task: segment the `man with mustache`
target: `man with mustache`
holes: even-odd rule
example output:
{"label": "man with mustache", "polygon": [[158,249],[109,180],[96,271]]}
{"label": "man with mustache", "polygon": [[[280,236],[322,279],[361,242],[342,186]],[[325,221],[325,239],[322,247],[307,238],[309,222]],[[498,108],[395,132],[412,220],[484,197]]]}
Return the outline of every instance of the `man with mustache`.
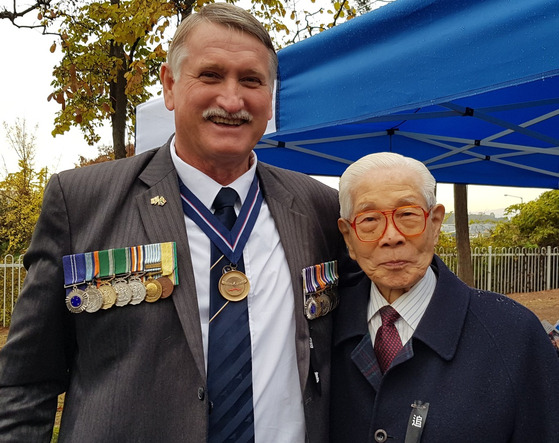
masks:
{"label": "man with mustache", "polygon": [[542,326],[534,314],[503,295],[473,289],[461,282],[434,254],[445,210],[435,199],[435,179],[421,161],[387,152],[365,156],[348,167],[340,181],[341,216],[338,223],[350,253],[366,274],[357,286],[342,291],[335,321],[332,373],[331,442],[442,442],[462,443],[479,442],[525,442],[556,443],[559,436],[559,422],[555,412],[559,395],[559,361]]}
{"label": "man with mustache", "polygon": [[[331,314],[307,320],[302,291],[302,269],[347,256],[337,225],[337,192],[311,178],[261,163],[253,151],[272,115],[272,94],[278,61],[270,37],[256,19],[240,8],[226,4],[211,4],[186,19],[178,28],[161,71],[165,105],[174,112],[176,132],[164,146],[132,158],[53,175],[45,193],[43,210],[25,261],[28,275],[14,314],[8,342],[0,354],[0,440],[49,442],[58,394],[66,392],[59,441],[102,442],[224,442],[322,442],[328,440],[328,414]],[[145,300],[127,302],[120,292],[115,306],[104,292],[127,285],[140,292],[139,281],[144,283]],[[104,291],[102,309],[92,309],[95,291]]]}

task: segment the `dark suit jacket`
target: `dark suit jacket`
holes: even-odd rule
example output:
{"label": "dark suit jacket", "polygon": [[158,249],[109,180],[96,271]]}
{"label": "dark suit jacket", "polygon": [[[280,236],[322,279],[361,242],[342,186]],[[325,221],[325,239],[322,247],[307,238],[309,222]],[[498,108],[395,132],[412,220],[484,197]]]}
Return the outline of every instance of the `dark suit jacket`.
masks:
{"label": "dark suit jacket", "polygon": [[430,404],[421,441],[430,443],[517,442],[557,443],[559,439],[559,420],[557,414],[557,402],[559,398],[559,361],[541,324],[531,312],[503,295],[472,289],[459,280],[436,256],[432,265],[438,276],[437,286],[431,301],[412,338],[398,355],[384,376],[380,374],[367,326],[366,314],[371,282],[366,276],[355,288],[341,291],[341,303],[335,315],[331,405],[331,440],[335,442],[367,442],[382,441],[380,429],[386,432],[389,443],[403,442],[412,410],[411,404],[419,400]]}
{"label": "dark suit jacket", "polygon": [[[0,441],[49,441],[56,408],[56,395],[67,390],[59,441],[102,442],[202,442],[206,440],[208,402],[201,332],[191,259],[176,175],[168,145],[135,157],[62,173],[52,176],[45,192],[43,210],[24,261],[28,274],[12,320],[8,342],[0,354]],[[339,258],[345,249],[337,229],[338,205],[336,191],[304,175],[258,163],[257,170],[264,196],[276,223],[288,261],[295,295],[297,352],[301,389],[303,393],[309,441],[325,441],[327,434],[328,395],[331,329],[331,316],[311,321],[322,381],[322,396],[309,379],[309,324],[304,316],[301,271],[303,267]],[[62,257],[68,254],[170,241],[177,243],[179,283],[171,297],[157,302],[113,308],[95,313],[70,314],[65,305]],[[151,205],[150,198],[163,195],[168,202],[163,206]]]}

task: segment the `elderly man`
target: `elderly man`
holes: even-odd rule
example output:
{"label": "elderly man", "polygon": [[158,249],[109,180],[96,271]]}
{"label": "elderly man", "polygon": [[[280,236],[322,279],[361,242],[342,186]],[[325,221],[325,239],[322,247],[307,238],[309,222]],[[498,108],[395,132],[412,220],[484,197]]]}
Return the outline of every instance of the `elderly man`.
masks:
{"label": "elderly man", "polygon": [[[83,442],[325,442],[328,438],[329,371],[332,317],[326,309],[309,311],[313,290],[303,295],[303,269],[336,269],[335,260],[347,255],[336,223],[339,209],[336,191],[302,174],[276,168],[259,162],[253,150],[272,115],[272,96],[278,58],[266,29],[249,13],[228,3],[207,5],[180,24],[160,73],[167,108],[174,110],[176,133],[164,146],[131,158],[53,175],[47,187],[41,215],[25,260],[28,274],[13,317],[8,342],[0,353],[0,441],[50,441],[59,393],[66,392],[59,441]],[[336,276],[330,273],[328,307],[335,307]]]}
{"label": "elderly man", "polygon": [[356,286],[341,293],[340,305],[335,322],[332,374],[331,440],[335,442],[465,442],[529,442],[550,443],[559,441],[559,422],[556,409],[559,396],[559,362],[539,321],[530,311],[504,296],[470,288],[458,279],[434,253],[445,211],[435,200],[435,179],[421,162],[393,153],[367,155],[350,166],[340,179],[341,217],[338,224],[350,253],[367,275]]}

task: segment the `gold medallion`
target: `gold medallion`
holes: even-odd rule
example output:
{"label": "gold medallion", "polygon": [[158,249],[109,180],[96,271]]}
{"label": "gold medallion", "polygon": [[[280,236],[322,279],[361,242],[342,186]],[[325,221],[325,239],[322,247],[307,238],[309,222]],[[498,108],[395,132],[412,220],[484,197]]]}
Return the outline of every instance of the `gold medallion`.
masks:
{"label": "gold medallion", "polygon": [[160,282],[150,277],[150,278],[143,283],[146,289],[145,301],[151,303],[158,301],[162,294],[162,287]]}
{"label": "gold medallion", "polygon": [[102,282],[98,289],[102,294],[103,298],[103,302],[102,309],[107,309],[111,307],[115,304],[117,296],[116,292],[111,284],[107,282]]}
{"label": "gold medallion", "polygon": [[174,288],[174,284],[173,283],[169,277],[164,276],[157,279],[157,280],[160,284],[162,288],[161,298],[163,299],[169,297],[172,293]]}
{"label": "gold medallion", "polygon": [[250,288],[250,284],[245,274],[236,270],[229,270],[224,272],[219,281],[219,286],[218,286],[220,294],[226,299],[233,302],[241,301],[248,295]]}

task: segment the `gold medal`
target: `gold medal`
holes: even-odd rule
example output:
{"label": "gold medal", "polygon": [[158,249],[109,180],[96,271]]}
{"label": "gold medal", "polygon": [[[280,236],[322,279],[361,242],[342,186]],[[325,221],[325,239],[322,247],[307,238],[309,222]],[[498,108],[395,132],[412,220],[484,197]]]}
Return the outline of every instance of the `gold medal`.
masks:
{"label": "gold medal", "polygon": [[144,284],[146,291],[145,301],[152,303],[156,301],[161,297],[162,293],[162,286],[160,282],[150,277],[149,279],[144,282]]}
{"label": "gold medal", "polygon": [[102,309],[107,309],[111,307],[115,304],[117,298],[117,294],[112,285],[108,282],[102,282],[98,289],[102,294],[103,298],[103,302]]}
{"label": "gold medal", "polygon": [[221,295],[226,299],[233,302],[241,301],[248,295],[250,288],[250,284],[245,274],[237,270],[226,267],[223,274],[220,279],[218,288]]}

